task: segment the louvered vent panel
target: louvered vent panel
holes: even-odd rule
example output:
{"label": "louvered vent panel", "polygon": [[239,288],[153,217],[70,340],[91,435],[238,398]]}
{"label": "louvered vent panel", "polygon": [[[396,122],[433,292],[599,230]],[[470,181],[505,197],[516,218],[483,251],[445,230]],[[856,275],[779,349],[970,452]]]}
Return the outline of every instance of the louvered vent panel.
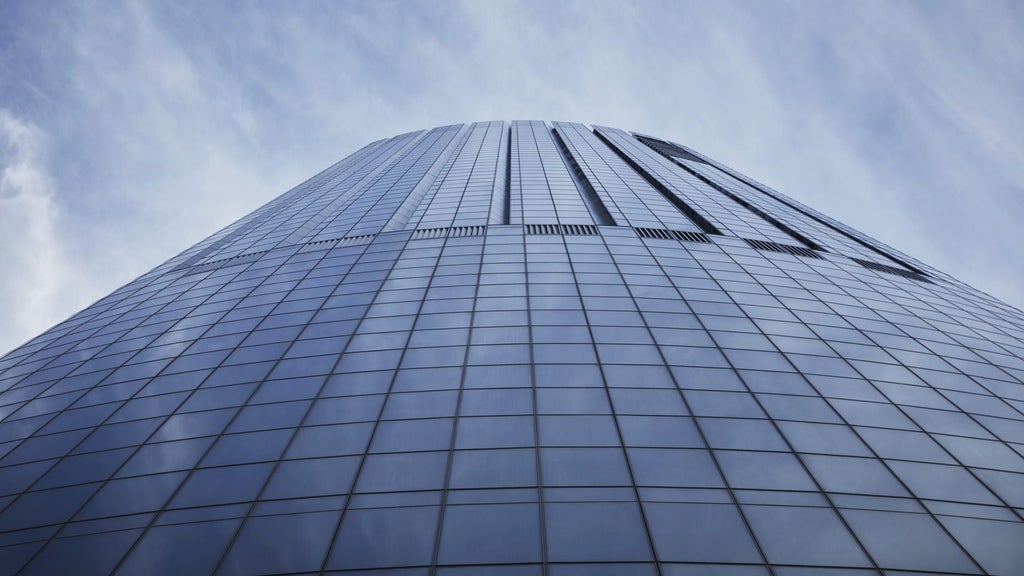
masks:
{"label": "louvered vent panel", "polygon": [[598,230],[597,226],[591,225],[567,224],[527,224],[526,229],[526,235],[598,235]]}
{"label": "louvered vent panel", "polygon": [[928,278],[921,274],[894,267],[855,258],[850,259],[866,268],[877,271],[895,275],[923,282],[932,283]]}
{"label": "louvered vent panel", "polygon": [[481,236],[486,233],[486,227],[482,225],[475,226],[460,226],[451,228],[449,234],[450,237],[462,237]]}
{"label": "louvered vent panel", "polygon": [[636,227],[634,229],[639,236],[643,238],[662,239],[672,239],[687,242],[709,243],[710,239],[706,234],[693,232],[655,228],[644,228]]}
{"label": "louvered vent panel", "polygon": [[298,253],[312,252],[331,249],[338,243],[338,239],[329,239],[327,240],[323,240],[305,243],[299,250]]}
{"label": "louvered vent panel", "polygon": [[376,234],[368,234],[364,235],[350,236],[339,239],[336,246],[339,247],[369,244],[376,236]]}
{"label": "louvered vent panel", "polygon": [[743,239],[747,244],[753,248],[760,250],[781,253],[786,253],[799,256],[811,258],[821,259],[821,256],[809,248],[784,244],[762,240],[752,239]]}
{"label": "louvered vent panel", "polygon": [[486,226],[480,225],[474,226],[464,226],[418,229],[413,232],[411,239],[415,240],[422,239],[428,239],[450,237],[462,237],[481,236],[485,234],[486,230]]}
{"label": "louvered vent panel", "polygon": [[449,228],[439,227],[441,228],[436,228],[418,229],[414,231],[411,237],[412,240],[425,239],[442,238],[446,236]]}
{"label": "louvered vent panel", "polygon": [[300,248],[299,253],[326,250],[339,247],[368,244],[376,237],[376,234],[349,236],[340,238],[315,241],[306,243]]}
{"label": "louvered vent panel", "polygon": [[188,269],[186,276],[199,273],[213,270],[221,268],[225,266],[231,266],[249,263],[253,262],[259,259],[263,255],[270,251],[268,250],[261,251],[250,253],[204,263],[196,265]]}

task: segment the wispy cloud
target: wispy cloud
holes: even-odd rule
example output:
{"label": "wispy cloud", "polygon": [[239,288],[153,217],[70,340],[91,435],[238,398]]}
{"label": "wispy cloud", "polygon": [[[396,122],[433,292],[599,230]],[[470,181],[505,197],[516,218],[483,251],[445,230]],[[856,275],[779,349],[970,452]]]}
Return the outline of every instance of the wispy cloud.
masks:
{"label": "wispy cloud", "polygon": [[46,274],[50,293],[75,296],[42,298],[32,318],[48,319],[29,326],[10,320],[24,301],[11,294],[0,303],[0,348],[9,347],[160,262],[371,140],[418,128],[475,120],[527,118],[578,120],[639,130],[681,141],[1009,302],[1024,306],[1024,248],[1013,236],[1024,215],[1024,109],[1024,7],[1013,2],[935,2],[784,3],[643,1],[414,2],[408,1],[295,3],[55,2],[45,11],[32,2],[0,3],[0,102],[49,150],[26,155],[49,176],[46,213],[59,220],[63,248],[47,266],[23,260],[32,247],[27,235],[4,230],[7,278]]}
{"label": "wispy cloud", "polygon": [[88,303],[89,294],[95,288],[81,285],[81,279],[67,257],[65,247],[68,240],[61,232],[62,216],[55,200],[55,183],[48,171],[45,135],[35,126],[0,108],[0,301],[4,302],[3,330],[0,334],[0,348],[7,349],[61,320],[67,312]]}

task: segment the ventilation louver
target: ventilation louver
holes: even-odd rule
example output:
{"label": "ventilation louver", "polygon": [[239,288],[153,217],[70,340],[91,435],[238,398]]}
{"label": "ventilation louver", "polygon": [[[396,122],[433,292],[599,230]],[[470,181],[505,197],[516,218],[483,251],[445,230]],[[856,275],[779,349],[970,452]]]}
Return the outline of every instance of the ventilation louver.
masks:
{"label": "ventilation louver", "polygon": [[647,228],[635,227],[634,230],[641,238],[678,240],[686,242],[710,243],[710,239],[706,234],[694,232],[654,228]]}
{"label": "ventilation louver", "polygon": [[786,253],[799,256],[811,258],[821,259],[821,256],[809,248],[783,244],[769,241],[753,239],[743,239],[747,244],[753,248],[760,250],[781,253]]}
{"label": "ventilation louver", "polygon": [[269,250],[254,252],[250,253],[203,263],[193,266],[186,271],[186,276],[218,269],[227,266],[231,266],[250,263],[256,261],[263,255],[269,252]]}
{"label": "ventilation louver", "polygon": [[866,268],[877,271],[895,275],[923,282],[933,283],[922,274],[894,267],[855,258],[850,259]]}
{"label": "ventilation louver", "polygon": [[598,230],[597,226],[591,225],[567,224],[529,224],[525,226],[527,235],[598,235]]}
{"label": "ventilation louver", "polygon": [[450,237],[462,237],[481,236],[485,234],[486,230],[486,226],[480,225],[474,226],[464,226],[418,229],[413,232],[411,239],[415,240],[422,239],[428,239]]}

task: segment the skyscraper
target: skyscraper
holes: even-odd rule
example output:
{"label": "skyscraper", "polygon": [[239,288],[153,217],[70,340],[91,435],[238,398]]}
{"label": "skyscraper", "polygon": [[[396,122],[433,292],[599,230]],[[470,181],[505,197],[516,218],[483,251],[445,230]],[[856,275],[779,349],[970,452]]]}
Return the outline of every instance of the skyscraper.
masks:
{"label": "skyscraper", "polygon": [[376,141],[0,359],[0,575],[203,574],[740,576],[1024,574],[1024,314],[679,144],[617,129],[531,121],[447,126]]}

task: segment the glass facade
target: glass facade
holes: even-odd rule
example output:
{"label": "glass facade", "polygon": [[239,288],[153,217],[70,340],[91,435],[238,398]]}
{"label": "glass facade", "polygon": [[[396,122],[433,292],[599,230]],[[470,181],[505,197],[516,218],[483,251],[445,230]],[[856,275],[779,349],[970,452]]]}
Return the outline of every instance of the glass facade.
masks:
{"label": "glass facade", "polygon": [[843,576],[1024,574],[1024,314],[677,143],[616,129],[561,122],[501,121],[435,128],[376,141],[0,359],[0,575],[318,574],[428,576]]}

